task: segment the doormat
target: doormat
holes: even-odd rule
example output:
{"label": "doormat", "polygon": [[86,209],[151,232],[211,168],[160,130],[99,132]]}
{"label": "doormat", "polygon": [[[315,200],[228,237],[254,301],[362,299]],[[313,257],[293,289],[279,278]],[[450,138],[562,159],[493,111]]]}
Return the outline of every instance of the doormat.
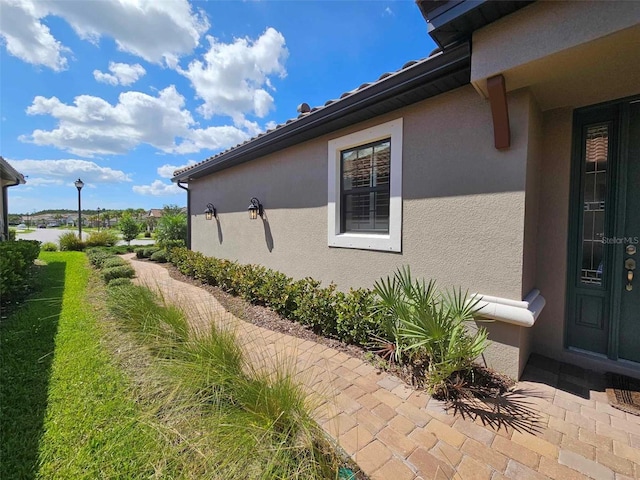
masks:
{"label": "doormat", "polygon": [[607,384],[606,393],[611,406],[628,413],[640,416],[640,380],[626,376],[612,373],[606,373]]}

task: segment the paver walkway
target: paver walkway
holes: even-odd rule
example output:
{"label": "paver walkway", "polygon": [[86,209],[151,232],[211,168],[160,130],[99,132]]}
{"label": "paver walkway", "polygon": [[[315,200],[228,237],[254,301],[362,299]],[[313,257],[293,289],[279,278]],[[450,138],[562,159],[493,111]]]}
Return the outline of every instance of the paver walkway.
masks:
{"label": "paver walkway", "polygon": [[244,344],[255,360],[268,365],[272,358],[288,356],[299,371],[299,378],[310,392],[316,392],[324,401],[315,414],[317,421],[342,447],[372,479],[410,480],[415,479],[564,479],[588,478],[614,480],[640,477],[640,417],[626,414],[609,406],[598,375],[538,356],[532,357],[516,392],[492,405],[494,412],[487,412],[486,405],[466,405],[455,414],[427,395],[407,387],[398,378],[378,371],[369,364],[328,347],[262,328],[239,320],[224,310],[214,297],[201,288],[172,279],[163,266],[131,259],[139,281],[159,290],[167,299],[192,308],[191,318],[200,329],[212,320],[235,325]]}

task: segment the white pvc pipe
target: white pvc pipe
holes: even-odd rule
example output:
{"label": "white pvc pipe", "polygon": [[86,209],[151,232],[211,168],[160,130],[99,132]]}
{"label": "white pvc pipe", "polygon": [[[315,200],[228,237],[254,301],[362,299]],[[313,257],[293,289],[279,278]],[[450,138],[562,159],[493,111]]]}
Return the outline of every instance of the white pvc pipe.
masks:
{"label": "white pvc pipe", "polygon": [[499,297],[485,296],[476,293],[472,298],[479,298],[481,307],[479,311],[480,315],[487,318],[524,327],[532,327],[546,303],[545,299],[540,294],[539,290],[533,289],[522,301],[518,301]]}

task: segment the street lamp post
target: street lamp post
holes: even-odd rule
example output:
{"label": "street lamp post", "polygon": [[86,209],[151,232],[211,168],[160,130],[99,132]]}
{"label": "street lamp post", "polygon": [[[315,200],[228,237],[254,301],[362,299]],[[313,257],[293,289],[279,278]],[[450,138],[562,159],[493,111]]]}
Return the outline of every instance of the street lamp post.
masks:
{"label": "street lamp post", "polygon": [[98,230],[99,232],[100,230],[101,225],[100,212],[101,210],[99,206],[97,209],[97,218],[98,226],[97,224]]}
{"label": "street lamp post", "polygon": [[78,225],[79,239],[82,240],[82,229],[81,208],[81,189],[83,188],[84,184],[80,178],[74,182],[74,183],[78,191]]}

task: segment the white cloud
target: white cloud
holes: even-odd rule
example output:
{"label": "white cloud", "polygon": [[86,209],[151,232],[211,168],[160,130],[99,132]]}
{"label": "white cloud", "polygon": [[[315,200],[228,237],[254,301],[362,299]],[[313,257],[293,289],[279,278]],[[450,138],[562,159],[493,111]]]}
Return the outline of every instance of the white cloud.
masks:
{"label": "white cloud", "polygon": [[393,11],[390,7],[386,7],[384,11],[386,15],[390,16],[394,16],[395,15]]}
{"label": "white cloud", "polygon": [[51,14],[64,18],[81,38],[95,42],[102,36],[109,36],[114,38],[119,49],[140,57],[150,62],[159,63],[165,58],[175,62],[175,57],[189,53],[198,45],[201,35],[209,29],[209,23],[203,11],[195,12],[187,0],[160,1],[156,0],[80,1],[37,0]]}
{"label": "white cloud", "polygon": [[183,138],[182,142],[173,149],[173,153],[185,154],[198,152],[203,149],[215,150],[219,150],[231,147],[243,142],[252,135],[234,126],[214,126],[206,128],[190,130],[187,135]]}
{"label": "white cloud", "polygon": [[4,38],[7,50],[10,54],[30,64],[45,66],[59,72],[67,68],[67,59],[63,56],[69,50],[53,37],[48,27],[40,21],[44,12],[39,12],[36,4],[30,1],[18,0],[0,0],[0,36]]}
{"label": "white cloud", "polygon": [[157,173],[160,177],[165,178],[173,178],[173,172],[177,170],[185,168],[193,165],[197,163],[197,162],[193,160],[189,160],[186,164],[175,166],[176,165],[167,164],[163,165],[157,169]]}
{"label": "white cloud", "polygon": [[72,159],[50,160],[41,160],[26,159],[22,160],[10,160],[12,166],[28,177],[27,184],[33,186],[62,185],[73,181],[79,177],[87,184],[99,184],[103,183],[112,184],[132,181],[129,175],[123,171],[101,166],[93,162],[84,160]]}
{"label": "white cloud", "polygon": [[185,100],[172,85],[160,91],[156,97],[144,93],[132,91],[120,93],[117,105],[112,105],[102,98],[86,95],[75,97],[73,105],[64,104],[56,97],[47,98],[40,96],[35,97],[31,106],[26,109],[29,115],[51,115],[59,122],[54,130],[35,130],[29,135],[19,137],[21,141],[52,146],[82,156],[90,156],[102,154],[123,154],[141,144],[147,144],[168,153],[191,153],[206,149],[215,150],[232,146],[248,138],[248,134],[239,128],[231,126],[217,126],[199,129],[189,111],[184,108]]}
{"label": "white cloud", "polygon": [[67,60],[63,55],[68,51],[51,33],[49,28],[40,21],[48,15],[62,17],[82,39],[96,43],[103,36],[113,37],[119,50],[133,54],[153,63],[165,63],[170,66],[176,66],[179,56],[191,53],[199,43],[200,38],[209,28],[209,21],[203,11],[194,11],[187,0],[160,1],[156,0],[69,1],[51,0],[0,0],[2,11],[0,18],[0,33],[5,40],[9,53],[27,62],[37,65],[43,65],[58,71],[66,68]]}
{"label": "white cloud", "polygon": [[272,88],[269,79],[269,75],[278,75],[282,77],[286,75],[284,64],[288,56],[283,35],[273,28],[269,28],[257,39],[239,38],[230,44],[225,44],[210,36],[207,37],[210,47],[201,60],[193,60],[185,70],[177,66],[177,71],[190,80],[197,95],[205,102],[199,107],[199,111],[206,119],[216,115],[229,115],[239,125],[243,123],[245,114],[250,113],[263,118],[273,106],[273,98],[265,88]]}
{"label": "white cloud", "polygon": [[165,196],[178,194],[182,191],[177,185],[173,184],[166,184],[159,180],[155,180],[149,185],[137,185],[132,187],[133,191],[137,193],[142,195],[161,196]]}
{"label": "white cloud", "polygon": [[32,187],[33,186],[39,186],[58,185],[62,185],[65,183],[63,179],[57,178],[51,178],[33,177],[29,177],[27,184]]}
{"label": "white cloud", "polygon": [[106,73],[99,70],[94,70],[93,74],[95,79],[99,82],[106,83],[113,85],[122,85],[127,86],[133,84],[140,78],[146,74],[146,70],[139,64],[131,64],[110,62],[108,68],[111,73]]}

